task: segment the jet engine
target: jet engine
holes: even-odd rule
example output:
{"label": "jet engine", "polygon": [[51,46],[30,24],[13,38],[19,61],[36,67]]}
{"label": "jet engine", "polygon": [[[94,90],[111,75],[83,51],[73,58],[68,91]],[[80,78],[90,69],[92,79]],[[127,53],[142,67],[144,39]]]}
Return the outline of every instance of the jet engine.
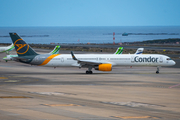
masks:
{"label": "jet engine", "polygon": [[112,65],[110,64],[101,64],[97,66],[96,65],[95,70],[104,71],[111,71],[112,69]]}

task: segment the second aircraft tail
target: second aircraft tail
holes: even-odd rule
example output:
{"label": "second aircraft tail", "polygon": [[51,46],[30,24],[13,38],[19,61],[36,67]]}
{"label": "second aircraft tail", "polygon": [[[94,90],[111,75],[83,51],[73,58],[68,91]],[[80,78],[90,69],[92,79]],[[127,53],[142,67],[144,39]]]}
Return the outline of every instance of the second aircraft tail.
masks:
{"label": "second aircraft tail", "polygon": [[48,54],[59,54],[60,46],[55,46],[55,48]]}
{"label": "second aircraft tail", "polygon": [[118,47],[120,48],[117,48],[116,52],[113,54],[122,54],[123,50],[123,47]]}
{"label": "second aircraft tail", "polygon": [[134,53],[137,54],[142,54],[144,49],[145,48],[138,48],[136,52]]}

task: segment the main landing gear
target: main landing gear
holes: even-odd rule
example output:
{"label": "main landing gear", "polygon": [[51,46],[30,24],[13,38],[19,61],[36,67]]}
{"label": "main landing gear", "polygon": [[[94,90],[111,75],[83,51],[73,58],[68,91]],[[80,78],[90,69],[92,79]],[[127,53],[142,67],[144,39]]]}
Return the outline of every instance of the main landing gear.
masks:
{"label": "main landing gear", "polygon": [[88,67],[88,71],[87,69],[86,74],[91,74],[94,73],[90,70],[92,70],[92,67]]}
{"label": "main landing gear", "polygon": [[86,71],[86,74],[92,74],[94,72],[90,71]]}
{"label": "main landing gear", "polygon": [[157,66],[157,69],[156,74],[159,74],[159,66]]}

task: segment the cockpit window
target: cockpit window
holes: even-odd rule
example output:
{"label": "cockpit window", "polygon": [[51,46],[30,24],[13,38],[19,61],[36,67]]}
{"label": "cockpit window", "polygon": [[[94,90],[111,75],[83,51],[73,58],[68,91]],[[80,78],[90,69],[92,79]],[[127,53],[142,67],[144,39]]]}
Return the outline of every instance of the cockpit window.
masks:
{"label": "cockpit window", "polygon": [[171,58],[167,58],[167,60],[171,60]]}

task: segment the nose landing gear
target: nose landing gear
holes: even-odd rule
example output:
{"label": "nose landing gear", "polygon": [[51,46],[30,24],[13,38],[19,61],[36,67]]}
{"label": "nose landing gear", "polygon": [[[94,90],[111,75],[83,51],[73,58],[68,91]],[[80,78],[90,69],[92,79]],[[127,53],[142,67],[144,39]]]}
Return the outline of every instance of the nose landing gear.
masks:
{"label": "nose landing gear", "polygon": [[157,69],[156,74],[159,74],[159,66],[157,66]]}

